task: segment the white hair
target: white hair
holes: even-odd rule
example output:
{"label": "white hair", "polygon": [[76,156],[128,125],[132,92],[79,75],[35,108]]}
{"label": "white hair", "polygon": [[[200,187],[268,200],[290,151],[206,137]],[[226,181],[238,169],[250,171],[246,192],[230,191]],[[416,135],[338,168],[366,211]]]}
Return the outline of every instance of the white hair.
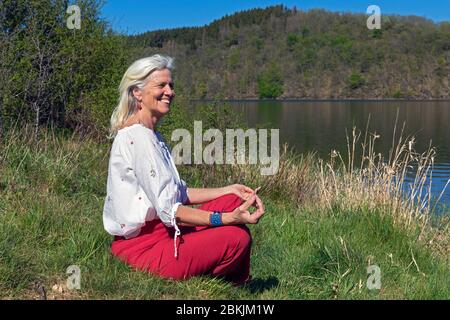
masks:
{"label": "white hair", "polygon": [[118,104],[114,110],[111,117],[109,138],[113,138],[116,136],[117,132],[125,123],[137,110],[137,101],[133,93],[135,88],[142,90],[148,82],[150,74],[157,70],[167,69],[172,70],[173,68],[173,58],[166,56],[155,54],[155,55],[137,60],[128,68],[123,77],[119,86],[119,90],[120,96]]}

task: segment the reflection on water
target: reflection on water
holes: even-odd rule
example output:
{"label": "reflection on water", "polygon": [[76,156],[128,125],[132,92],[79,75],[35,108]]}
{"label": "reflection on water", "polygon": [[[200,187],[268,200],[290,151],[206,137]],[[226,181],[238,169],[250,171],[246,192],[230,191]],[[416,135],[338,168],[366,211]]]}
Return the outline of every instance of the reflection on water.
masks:
{"label": "reflection on water", "polygon": [[[387,157],[391,147],[396,117],[398,112],[397,137],[405,122],[404,136],[413,134],[416,139],[416,151],[421,152],[426,150],[430,142],[436,149],[437,154],[433,176],[432,191],[434,195],[439,195],[450,176],[450,101],[290,101],[286,102],[274,101],[237,101],[228,103],[234,109],[243,113],[249,126],[253,127],[258,124],[265,124],[273,128],[280,128],[280,143],[287,142],[301,152],[316,151],[321,157],[328,158],[331,150],[334,149],[345,154],[347,149],[346,130],[350,135],[353,126],[364,132],[370,115],[369,132],[380,134],[377,152],[381,152]],[[441,201],[450,204],[450,187],[444,194]]]}

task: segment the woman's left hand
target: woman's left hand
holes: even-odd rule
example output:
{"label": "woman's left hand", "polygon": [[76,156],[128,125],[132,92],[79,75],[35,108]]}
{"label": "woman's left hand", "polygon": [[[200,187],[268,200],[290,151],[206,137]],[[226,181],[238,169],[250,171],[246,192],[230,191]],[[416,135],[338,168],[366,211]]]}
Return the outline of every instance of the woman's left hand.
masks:
{"label": "woman's left hand", "polygon": [[256,192],[252,189],[244,185],[238,184],[234,184],[226,187],[225,186],[225,190],[226,194],[234,194],[238,196],[245,201],[246,200]]}

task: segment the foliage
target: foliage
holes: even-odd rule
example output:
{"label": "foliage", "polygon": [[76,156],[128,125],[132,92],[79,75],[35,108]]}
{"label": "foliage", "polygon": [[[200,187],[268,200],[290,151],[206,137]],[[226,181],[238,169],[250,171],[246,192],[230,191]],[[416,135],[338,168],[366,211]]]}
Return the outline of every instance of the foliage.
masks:
{"label": "foliage", "polygon": [[258,80],[258,96],[262,99],[267,98],[271,99],[278,98],[283,92],[283,81],[281,73],[277,65],[272,63],[269,68],[262,73]]}
{"label": "foliage", "polygon": [[66,25],[68,0],[40,0],[36,1],[18,0],[5,0],[0,3],[0,33],[2,57],[0,64],[0,73],[5,80],[0,84],[0,122],[11,124],[15,121],[34,123],[36,127],[45,124],[82,130],[87,129],[102,131],[107,125],[105,114],[110,114],[117,98],[115,92],[125,67],[125,53],[122,39],[110,31],[107,22],[100,19],[99,14],[100,2],[96,0],[83,0],[78,2],[81,12],[81,29],[70,30]]}
{"label": "foliage", "polygon": [[134,36],[116,35],[99,15],[101,0],[81,0],[82,25],[80,30],[69,30],[66,26],[68,0],[3,0],[0,5],[0,130],[17,122],[34,124],[36,128],[48,125],[90,133],[103,138],[106,134],[110,116],[118,98],[117,88],[123,73],[133,60],[158,53],[174,56],[176,68],[174,74],[179,105],[186,105],[188,99],[282,98],[287,97],[314,98],[380,98],[406,96],[410,98],[448,98],[450,63],[450,22],[435,23],[420,17],[384,16],[382,32],[367,29],[364,15],[332,13],[324,10],[303,11],[279,6],[248,10],[225,16],[204,27],[183,28],[153,31]]}
{"label": "foliage", "polygon": [[365,80],[360,74],[356,73],[352,73],[348,78],[347,82],[348,82],[349,87],[352,89],[357,89],[364,85],[365,84]]}
{"label": "foliage", "polygon": [[[177,63],[177,80],[183,91],[193,93],[192,98],[213,99],[219,96],[232,99],[283,96],[305,98],[392,98],[392,88],[401,86],[410,98],[449,98],[448,77],[450,70],[450,22],[435,23],[421,17],[383,15],[382,30],[368,30],[366,24],[367,16],[362,14],[336,13],[323,10],[302,11],[295,8],[289,9],[280,5],[265,8],[242,11],[219,19],[203,27],[153,31],[129,37],[129,44],[142,52],[148,49],[155,49],[175,56]],[[285,85],[275,87],[260,79],[273,61],[277,61]],[[364,73],[364,82],[357,76],[345,77],[354,73]]]}

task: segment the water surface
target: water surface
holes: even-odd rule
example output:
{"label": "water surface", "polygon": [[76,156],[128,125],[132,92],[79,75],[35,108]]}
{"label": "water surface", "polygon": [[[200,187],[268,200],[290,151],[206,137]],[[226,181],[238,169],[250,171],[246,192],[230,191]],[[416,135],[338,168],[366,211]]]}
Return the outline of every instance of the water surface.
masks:
{"label": "water surface", "polygon": [[[369,120],[369,132],[380,135],[377,147],[377,151],[381,152],[387,157],[392,146],[392,139],[397,116],[397,139],[404,124],[404,136],[414,135],[416,139],[415,149],[420,152],[425,151],[430,143],[435,147],[436,151],[435,165],[432,177],[432,193],[436,196],[440,194],[445,184],[450,177],[450,101],[232,101],[227,103],[235,110],[240,112],[244,115],[246,123],[251,127],[262,124],[272,128],[280,128],[280,143],[286,142],[300,152],[316,151],[321,158],[328,158],[332,149],[346,154],[347,150],[346,132],[350,134],[354,126],[364,132]],[[450,204],[450,188],[446,189],[441,201]]]}

